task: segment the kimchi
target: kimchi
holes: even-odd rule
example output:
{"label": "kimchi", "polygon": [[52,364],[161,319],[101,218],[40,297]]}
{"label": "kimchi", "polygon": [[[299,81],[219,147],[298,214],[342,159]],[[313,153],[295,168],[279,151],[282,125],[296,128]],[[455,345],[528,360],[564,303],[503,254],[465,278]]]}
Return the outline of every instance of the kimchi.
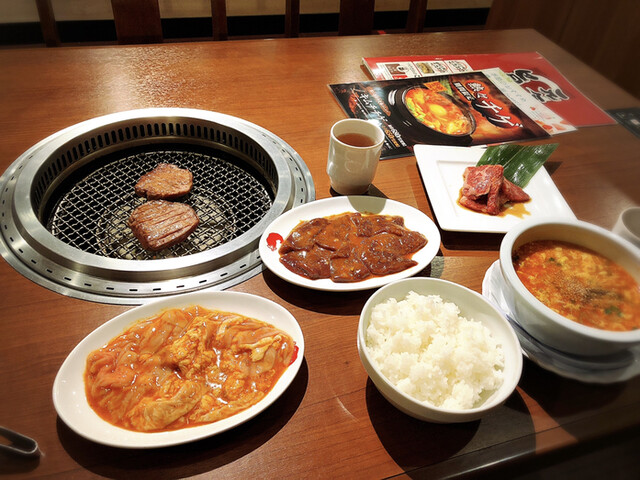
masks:
{"label": "kimchi", "polygon": [[89,404],[100,417],[112,424],[126,429],[143,432],[169,431],[214,422],[225,418],[247,409],[265,397],[295,358],[296,347],[292,338],[280,329],[259,320],[228,312],[209,310],[198,305],[182,309],[169,309],[152,318],[139,321],[104,346],[88,355],[85,373],[85,389]]}

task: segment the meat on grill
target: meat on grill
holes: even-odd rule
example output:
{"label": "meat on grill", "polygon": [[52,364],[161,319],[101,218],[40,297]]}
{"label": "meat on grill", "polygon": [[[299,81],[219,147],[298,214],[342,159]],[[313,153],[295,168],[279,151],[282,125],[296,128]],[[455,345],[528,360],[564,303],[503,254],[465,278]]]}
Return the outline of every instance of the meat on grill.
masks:
{"label": "meat on grill", "polygon": [[150,200],[159,199],[174,199],[185,195],[190,192],[193,185],[193,175],[189,170],[180,168],[173,164],[161,163],[153,170],[143,175],[139,180],[135,186],[135,191],[137,195],[144,197]]}
{"label": "meat on grill", "polygon": [[160,200],[152,200],[146,202],[135,209],[128,220],[128,224],[134,235],[145,249],[155,251],[161,250],[177,244],[185,240],[199,225],[199,219],[193,208],[185,204]]}
{"label": "meat on grill", "polygon": [[503,176],[504,170],[502,165],[486,165],[482,166],[467,167],[463,174],[464,183],[461,192],[459,203],[467,208],[492,215],[498,215],[506,202],[524,202],[530,199],[529,195],[520,187],[512,183]]}

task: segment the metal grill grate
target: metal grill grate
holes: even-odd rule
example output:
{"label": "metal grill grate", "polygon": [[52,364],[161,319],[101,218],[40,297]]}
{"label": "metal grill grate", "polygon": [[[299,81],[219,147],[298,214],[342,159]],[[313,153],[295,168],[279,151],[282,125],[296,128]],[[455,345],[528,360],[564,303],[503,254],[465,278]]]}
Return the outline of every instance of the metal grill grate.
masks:
{"label": "metal grill grate", "polygon": [[[255,225],[271,209],[272,199],[264,185],[251,173],[223,159],[200,153],[172,149],[152,152],[143,152],[110,162],[76,182],[67,193],[63,195],[47,221],[47,228],[55,236],[66,243],[85,252],[118,259],[139,260],[179,257],[204,251],[232,240]],[[127,225],[127,220],[134,209],[145,201],[134,193],[134,186],[140,177],[164,161],[192,171],[194,183],[191,193],[179,201],[191,205],[200,219],[200,225],[187,240],[171,248],[158,252],[151,252],[143,249]]]}

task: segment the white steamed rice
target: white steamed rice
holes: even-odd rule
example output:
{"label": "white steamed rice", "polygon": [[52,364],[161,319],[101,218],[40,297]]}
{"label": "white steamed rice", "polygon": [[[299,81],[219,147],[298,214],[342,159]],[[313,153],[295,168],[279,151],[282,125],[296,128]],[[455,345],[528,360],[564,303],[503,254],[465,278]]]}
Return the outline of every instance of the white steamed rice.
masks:
{"label": "white steamed rice", "polygon": [[503,383],[504,354],[502,348],[492,336],[488,328],[477,321],[460,316],[459,308],[453,303],[446,302],[437,295],[423,296],[411,291],[404,300],[390,299],[373,307],[369,326],[366,331],[366,344],[371,357],[384,376],[401,391],[418,400],[446,409],[469,409],[479,405]]}

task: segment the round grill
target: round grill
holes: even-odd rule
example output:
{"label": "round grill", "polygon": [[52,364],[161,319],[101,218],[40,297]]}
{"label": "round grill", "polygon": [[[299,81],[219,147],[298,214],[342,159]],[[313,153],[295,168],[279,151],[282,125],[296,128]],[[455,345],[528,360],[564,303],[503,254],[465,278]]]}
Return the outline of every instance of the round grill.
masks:
{"label": "round grill", "polygon": [[[2,187],[0,252],[11,265],[26,276],[48,288],[74,297],[111,303],[138,304],[156,297],[204,288],[221,289],[238,283],[262,270],[256,243],[267,225],[280,214],[298,204],[313,200],[315,195],[310,174],[301,158],[284,142],[269,132],[245,121],[217,113],[183,109],[152,109],[120,113],[84,122],[49,137],[25,152],[0,179]],[[160,163],[171,163],[192,172],[194,181],[191,193],[177,201],[190,205],[201,219],[198,228],[185,241],[159,252],[145,251],[126,224],[131,212],[146,200],[136,195],[133,187],[142,175],[154,169]]]}

